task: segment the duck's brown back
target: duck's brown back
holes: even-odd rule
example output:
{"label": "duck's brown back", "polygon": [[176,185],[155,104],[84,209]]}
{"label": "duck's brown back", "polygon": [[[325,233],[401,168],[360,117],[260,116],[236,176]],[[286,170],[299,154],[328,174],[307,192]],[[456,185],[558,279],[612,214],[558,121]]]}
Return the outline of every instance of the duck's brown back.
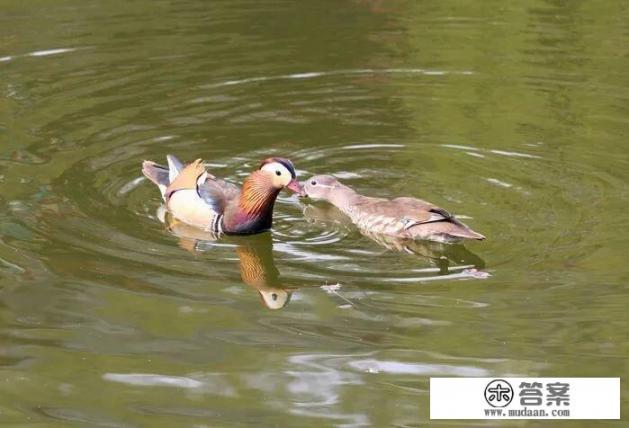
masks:
{"label": "duck's brown back", "polygon": [[401,236],[405,235],[405,219],[409,218],[418,221],[423,221],[429,218],[425,209],[418,209],[403,201],[367,197],[361,196],[350,208],[348,214],[354,223],[362,229],[375,233],[379,233],[394,236]]}
{"label": "duck's brown back", "polygon": [[401,197],[391,200],[361,196],[345,211],[355,224],[362,229],[391,236],[412,239],[426,239],[444,241],[453,241],[465,238],[470,239],[485,239],[482,235],[475,233],[445,210],[433,204],[419,199],[407,197]]}

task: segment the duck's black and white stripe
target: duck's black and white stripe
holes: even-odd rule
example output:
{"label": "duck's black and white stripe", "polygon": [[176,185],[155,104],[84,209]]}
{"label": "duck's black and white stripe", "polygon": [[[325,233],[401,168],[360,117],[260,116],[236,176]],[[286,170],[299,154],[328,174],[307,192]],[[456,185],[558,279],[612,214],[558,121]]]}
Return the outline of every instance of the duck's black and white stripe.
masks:
{"label": "duck's black and white stripe", "polygon": [[224,216],[223,214],[218,214],[213,217],[213,218],[207,230],[217,234],[222,234],[223,232],[222,220]]}

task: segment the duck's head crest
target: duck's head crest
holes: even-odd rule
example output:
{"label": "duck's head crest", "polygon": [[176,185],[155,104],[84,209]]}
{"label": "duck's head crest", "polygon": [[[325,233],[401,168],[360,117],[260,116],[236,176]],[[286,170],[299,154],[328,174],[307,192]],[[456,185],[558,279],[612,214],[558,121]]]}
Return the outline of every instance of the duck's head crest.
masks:
{"label": "duck's head crest", "polygon": [[300,183],[297,181],[295,169],[292,162],[286,158],[276,157],[271,157],[262,161],[260,165],[259,170],[268,174],[274,188],[281,189],[285,188],[295,193],[302,194],[302,189]]}

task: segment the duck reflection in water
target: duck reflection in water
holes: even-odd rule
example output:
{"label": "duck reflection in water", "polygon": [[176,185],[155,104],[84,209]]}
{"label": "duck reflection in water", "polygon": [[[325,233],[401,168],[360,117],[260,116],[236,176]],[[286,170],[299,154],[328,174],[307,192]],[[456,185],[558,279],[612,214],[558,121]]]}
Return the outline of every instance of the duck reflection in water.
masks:
{"label": "duck reflection in water", "polygon": [[[470,251],[461,244],[446,244],[437,242],[407,239],[403,239],[375,233],[358,228],[361,234],[388,249],[415,255],[427,261],[437,268],[439,275],[452,275],[454,271],[466,271],[470,273],[469,277],[484,277],[489,274],[482,272],[478,272],[486,266],[484,260]],[[304,217],[309,221],[315,223],[334,223],[353,228],[354,226],[350,219],[337,208],[328,204],[319,205],[319,203],[315,202],[304,204],[303,211]]]}
{"label": "duck reflection in water", "polygon": [[291,290],[282,287],[279,277],[279,272],[275,265],[273,255],[272,246],[272,237],[270,232],[264,232],[264,233],[248,237],[235,237],[234,240],[239,242],[236,250],[238,254],[241,277],[244,283],[257,290],[265,306],[270,309],[280,309],[287,305],[291,296]]}
{"label": "duck reflection in water", "polygon": [[[221,242],[236,245],[235,249],[239,259],[239,265],[241,277],[244,283],[256,290],[259,294],[262,302],[268,309],[275,310],[284,308],[289,302],[293,290],[283,287],[281,283],[279,272],[274,263],[272,237],[270,231],[254,235],[242,236],[221,236]],[[200,250],[204,242],[216,241],[218,237],[212,233],[203,231],[180,222],[167,216],[160,216],[170,231],[178,237],[180,247],[194,254]]]}

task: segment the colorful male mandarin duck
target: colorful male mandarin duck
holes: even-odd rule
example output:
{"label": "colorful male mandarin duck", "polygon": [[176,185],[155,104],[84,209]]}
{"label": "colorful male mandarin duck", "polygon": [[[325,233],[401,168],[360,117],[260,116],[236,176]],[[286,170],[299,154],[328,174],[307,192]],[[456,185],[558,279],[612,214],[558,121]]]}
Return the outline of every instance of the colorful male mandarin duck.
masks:
{"label": "colorful male mandarin duck", "polygon": [[167,209],[175,219],[209,232],[220,234],[252,234],[271,229],[274,204],[280,190],[286,189],[301,194],[302,188],[297,180],[293,164],[287,159],[275,157],[264,160],[258,169],[250,174],[245,180],[241,190],[233,184],[208,174],[200,158],[184,167],[175,156],[167,155],[168,169],[151,161],[143,161],[142,171],[145,176],[159,187]]}
{"label": "colorful male mandarin duck", "polygon": [[464,239],[483,240],[484,236],[472,230],[445,210],[430,203],[419,199],[408,197],[399,197],[391,200],[382,198],[374,198],[361,195],[349,187],[339,182],[335,177],[328,175],[317,175],[304,183],[302,195],[315,199],[326,200],[335,206],[345,214],[360,228],[368,232],[386,235],[404,239],[415,239],[442,242],[456,242]]}

